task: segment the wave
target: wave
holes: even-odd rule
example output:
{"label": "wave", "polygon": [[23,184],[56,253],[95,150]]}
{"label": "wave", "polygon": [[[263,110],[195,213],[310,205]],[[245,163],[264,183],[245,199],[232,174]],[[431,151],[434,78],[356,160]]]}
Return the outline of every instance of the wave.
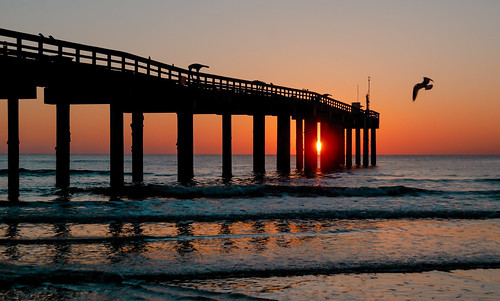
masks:
{"label": "wave", "polygon": [[[19,175],[36,176],[41,176],[56,175],[56,169],[33,169],[19,168]],[[96,175],[109,176],[110,173],[109,170],[92,170],[79,169],[75,170],[70,170],[70,175]],[[4,176],[8,175],[8,169],[0,169],[0,176]],[[132,174],[127,172],[123,175],[130,175]]]}
{"label": "wave", "polygon": [[124,282],[131,282],[141,280],[157,282],[162,281],[196,280],[203,279],[245,278],[252,277],[279,277],[313,275],[349,274],[368,273],[417,273],[429,271],[440,271],[500,268],[500,261],[451,260],[436,262],[431,261],[411,262],[392,262],[376,263],[372,262],[358,263],[334,263],[311,267],[285,267],[263,266],[251,268],[244,267],[228,270],[223,269],[185,272],[180,271],[160,273],[118,273],[96,270],[82,270],[62,269],[43,267],[30,267],[4,264],[0,265],[0,284],[3,288],[18,285],[41,285],[48,282],[61,284],[94,283],[104,284],[109,283],[120,284]]}
{"label": "wave", "polygon": [[283,196],[308,197],[320,196],[329,197],[370,197],[393,196],[415,196],[427,194],[441,194],[446,192],[435,190],[423,189],[404,186],[354,187],[303,186],[271,185],[270,184],[241,186],[216,186],[200,187],[178,186],[165,186],[152,184],[141,186],[125,186],[118,191],[114,191],[110,188],[92,188],[86,189],[74,188],[72,192],[88,192],[96,194],[115,195],[126,197],[154,197],[189,198],[199,198],[203,197],[210,198],[248,197],[249,198],[271,196]]}
{"label": "wave", "polygon": [[500,219],[500,211],[496,210],[389,210],[363,209],[329,210],[292,210],[277,212],[249,212],[227,213],[212,212],[196,214],[183,213],[161,214],[143,214],[136,212],[116,210],[105,213],[90,212],[86,214],[79,212],[59,214],[32,214],[12,216],[5,215],[0,217],[0,223],[10,224],[31,223],[35,224],[42,223],[53,224],[80,223],[84,224],[121,223],[157,223],[201,222],[228,222],[251,221],[282,220],[321,220],[328,219],[351,220],[388,219],[461,219],[465,220],[482,219]]}

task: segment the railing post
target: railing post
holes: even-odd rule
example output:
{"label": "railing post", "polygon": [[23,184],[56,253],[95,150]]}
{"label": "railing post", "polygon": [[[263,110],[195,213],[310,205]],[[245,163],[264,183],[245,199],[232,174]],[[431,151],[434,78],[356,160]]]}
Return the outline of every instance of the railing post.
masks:
{"label": "railing post", "polygon": [[112,65],[111,55],[109,53],[107,56],[107,65],[108,69],[111,69]]}
{"label": "railing post", "polygon": [[21,38],[17,38],[17,54],[18,58],[21,58],[22,56],[22,40]]}
{"label": "railing post", "polygon": [[76,49],[75,56],[75,61],[76,63],[80,63],[80,49]]}
{"label": "railing post", "polygon": [[38,55],[40,59],[43,55],[43,43],[40,39],[40,41],[38,41]]}
{"label": "railing post", "polygon": [[96,65],[96,60],[97,62],[96,57],[96,52],[94,51],[92,51],[92,65]]}

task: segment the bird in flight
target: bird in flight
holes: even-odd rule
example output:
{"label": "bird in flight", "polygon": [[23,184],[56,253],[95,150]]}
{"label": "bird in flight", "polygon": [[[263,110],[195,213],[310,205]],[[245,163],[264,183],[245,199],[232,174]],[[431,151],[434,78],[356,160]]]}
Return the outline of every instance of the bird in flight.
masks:
{"label": "bird in flight", "polygon": [[419,83],[416,84],[413,89],[413,100],[414,102],[416,98],[419,90],[423,88],[425,88],[425,90],[429,90],[432,89],[433,85],[428,83],[433,82],[433,80],[427,77],[423,77],[423,82]]}

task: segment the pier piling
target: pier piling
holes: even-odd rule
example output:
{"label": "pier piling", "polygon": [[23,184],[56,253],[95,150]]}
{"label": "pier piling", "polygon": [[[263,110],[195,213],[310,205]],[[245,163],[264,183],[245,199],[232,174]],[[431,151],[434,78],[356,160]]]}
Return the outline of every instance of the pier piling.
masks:
{"label": "pier piling", "polygon": [[282,115],[278,115],[277,120],[277,172],[284,174],[289,174],[290,170],[290,116],[286,114]]}
{"label": "pier piling", "polygon": [[371,164],[372,166],[376,166],[376,130],[375,128],[371,128]]}
{"label": "pier piling", "polygon": [[223,178],[232,178],[232,118],[231,114],[223,114],[222,117],[222,174]]}
{"label": "pier piling", "polygon": [[123,113],[120,107],[116,104],[111,103],[110,106],[110,184],[111,188],[116,189],[122,187],[124,184],[124,148],[123,125]]}
{"label": "pier piling", "polygon": [[361,130],[360,128],[356,128],[355,131],[355,162],[356,166],[360,166],[361,164]]}
{"label": "pier piling", "polygon": [[259,174],[265,174],[265,114],[254,114],[253,117],[253,169],[254,173]]}
{"label": "pier piling", "polygon": [[299,172],[303,170],[304,163],[303,146],[303,136],[304,138],[303,131],[303,119],[297,117],[296,122],[296,168]]}
{"label": "pier piling", "polygon": [[178,180],[178,181],[182,183],[191,181],[194,175],[193,140],[193,115],[192,111],[182,111],[177,113],[177,117],[178,123],[177,131],[178,135],[177,140]]}
{"label": "pier piling", "polygon": [[346,128],[346,162],[345,164],[347,168],[351,168],[352,166],[352,128]]}
{"label": "pier piling", "polygon": [[317,170],[317,165],[318,157],[316,144],[317,142],[317,121],[315,117],[311,118],[305,119],[304,142],[304,172],[309,175],[315,174]]}
{"label": "pier piling", "polygon": [[138,184],[143,182],[143,153],[144,155],[143,146],[143,137],[144,117],[143,113],[139,111],[133,111],[132,114],[132,121],[131,125],[132,135],[132,182]]}
{"label": "pier piling", "polygon": [[67,103],[58,103],[56,106],[56,187],[64,189],[69,187],[70,183],[70,110],[70,105]]}
{"label": "pier piling", "polygon": [[9,201],[19,201],[19,98],[8,98],[8,167],[8,197]]}

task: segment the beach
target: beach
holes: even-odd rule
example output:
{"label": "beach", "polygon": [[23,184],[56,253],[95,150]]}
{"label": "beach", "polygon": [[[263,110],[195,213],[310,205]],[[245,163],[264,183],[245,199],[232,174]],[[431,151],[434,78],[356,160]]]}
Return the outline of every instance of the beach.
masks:
{"label": "beach", "polygon": [[187,300],[199,298],[226,300],[257,298],[275,300],[406,300],[452,299],[463,300],[494,300],[499,293],[500,241],[499,203],[500,195],[500,156],[379,156],[377,167],[342,169],[334,173],[306,177],[294,171],[287,177],[274,173],[276,156],[266,156],[266,177],[255,177],[251,172],[252,156],[234,156],[234,177],[230,182],[222,180],[220,155],[195,156],[195,181],[188,186],[176,183],[175,155],[145,155],[145,184],[137,187],[130,183],[130,157],[126,157],[126,187],[118,194],[109,191],[109,157],[105,155],[73,155],[71,165],[71,188],[67,192],[55,189],[54,157],[49,155],[21,155],[21,201],[18,205],[7,202],[6,155],[0,157],[0,237],[0,297],[16,299],[61,299]]}

